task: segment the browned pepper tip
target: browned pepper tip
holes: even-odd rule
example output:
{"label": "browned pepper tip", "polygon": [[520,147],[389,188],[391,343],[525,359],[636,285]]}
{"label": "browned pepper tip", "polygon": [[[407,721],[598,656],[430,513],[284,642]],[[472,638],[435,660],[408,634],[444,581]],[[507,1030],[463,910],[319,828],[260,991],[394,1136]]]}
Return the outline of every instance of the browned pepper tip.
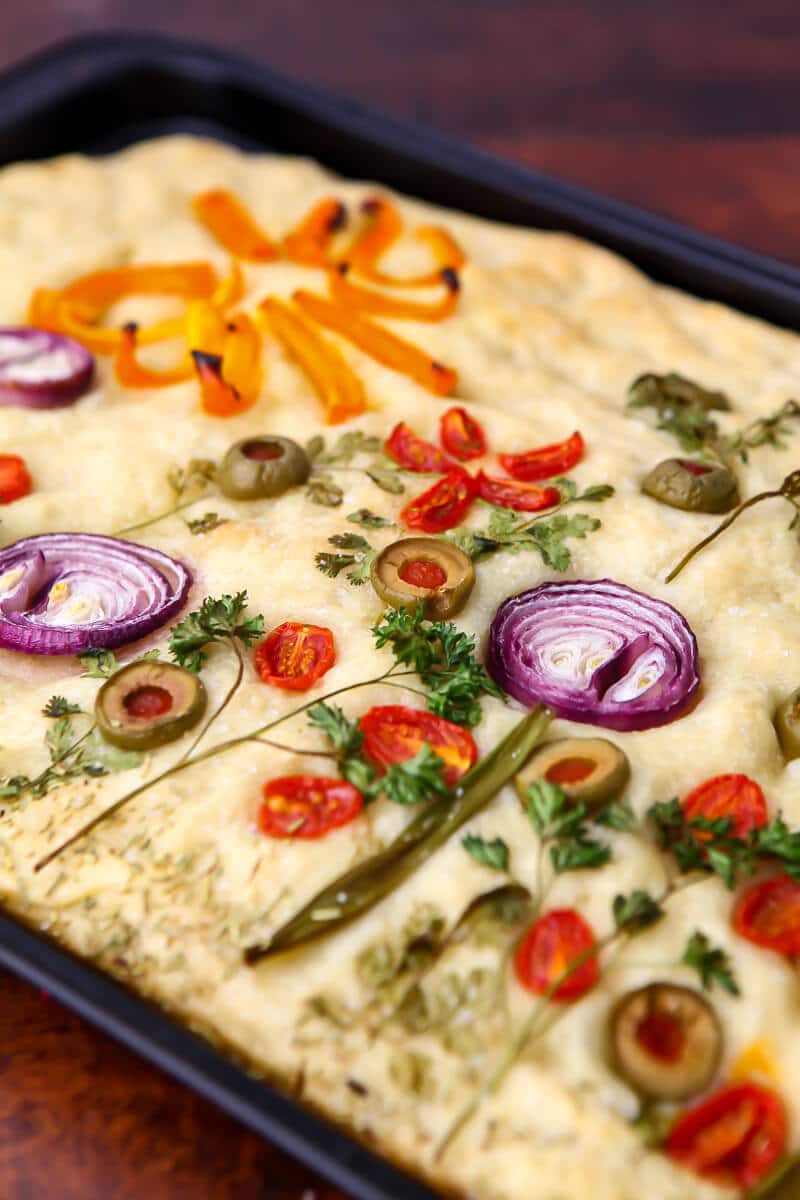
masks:
{"label": "browned pepper tip", "polygon": [[336,209],[332,214],[328,222],[328,232],[332,233],[345,227],[347,223],[347,208],[343,203],[339,202]]}
{"label": "browned pepper tip", "polygon": [[378,212],[383,202],[379,197],[369,197],[363,201],[361,207],[363,212],[370,214]]}
{"label": "browned pepper tip", "polygon": [[125,333],[135,336],[137,334],[139,327],[138,323],[134,321],[129,321],[124,324],[122,328]]}
{"label": "browned pepper tip", "polygon": [[456,293],[460,291],[460,278],[455,268],[448,266],[441,269],[441,279],[450,291]]}
{"label": "browned pepper tip", "polygon": [[221,374],[222,358],[220,355],[208,353],[198,350],[191,350],[191,355],[198,370],[209,370],[217,374]]}

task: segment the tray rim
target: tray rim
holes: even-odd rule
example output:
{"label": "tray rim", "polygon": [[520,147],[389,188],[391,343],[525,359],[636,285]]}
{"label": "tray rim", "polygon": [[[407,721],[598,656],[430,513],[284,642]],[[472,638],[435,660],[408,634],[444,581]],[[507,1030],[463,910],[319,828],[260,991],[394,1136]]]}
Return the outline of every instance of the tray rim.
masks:
{"label": "tray rim", "polygon": [[[773,296],[800,313],[800,268],[583,186],[507,160],[444,133],[384,113],[344,95],[282,73],[241,52],[170,34],[133,32],[123,28],[62,38],[0,71],[0,130],[88,84],[76,69],[82,64],[94,81],[111,80],[134,67],[189,68],[232,73],[264,97],[276,98],[299,113],[312,113],[324,123],[432,166],[491,179],[494,186],[513,195],[536,189],[536,200],[560,211],[567,223],[590,219],[604,223],[609,236],[632,232],[641,246],[665,252],[700,270],[719,270],[743,289],[753,289],[756,316],[760,298]],[[0,906],[0,966],[51,994],[90,1023],[198,1093],[358,1200],[435,1200],[440,1193],[270,1083],[250,1073],[162,1009]]]}

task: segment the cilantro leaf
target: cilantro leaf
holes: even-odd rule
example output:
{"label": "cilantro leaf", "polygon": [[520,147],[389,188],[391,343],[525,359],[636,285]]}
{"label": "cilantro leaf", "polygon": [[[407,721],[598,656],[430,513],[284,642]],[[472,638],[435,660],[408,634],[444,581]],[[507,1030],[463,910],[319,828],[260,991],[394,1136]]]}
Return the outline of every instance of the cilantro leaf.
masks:
{"label": "cilantro leaf", "polygon": [[247,591],[242,591],[233,596],[226,594],[218,599],[206,596],[199,610],[194,611],[173,627],[170,633],[169,647],[172,656],[178,664],[196,672],[200,670],[207,658],[206,647],[219,641],[237,639],[248,648],[264,631],[264,618],[260,615],[245,617],[248,600]]}
{"label": "cilantro leaf", "polygon": [[502,838],[496,838],[491,841],[487,841],[478,835],[468,833],[462,840],[462,844],[471,857],[481,865],[496,871],[507,872],[509,866],[510,856],[508,846]]}
{"label": "cilantro leaf", "polygon": [[112,651],[103,649],[90,649],[78,656],[78,660],[84,669],[83,674],[86,677],[107,679],[119,669],[119,664]]}
{"label": "cilantro leaf", "polygon": [[363,536],[351,531],[331,536],[328,540],[330,544],[352,552],[334,554],[327,552],[320,552],[315,555],[316,567],[330,578],[336,578],[344,570],[348,568],[346,578],[353,586],[362,586],[370,577],[372,564],[378,553]]}
{"label": "cilantro leaf", "polygon": [[660,904],[646,892],[638,888],[627,895],[616,895],[612,908],[615,925],[618,932],[624,932],[635,935],[658,922],[664,915],[664,911]]}
{"label": "cilantro leaf", "polygon": [[[601,526],[600,520],[583,513],[572,514],[556,513],[548,517],[546,513],[531,520],[512,510],[493,507],[487,528],[480,531],[461,529],[446,535],[446,539],[477,560],[499,551],[504,551],[514,554],[533,551],[539,554],[545,564],[560,572],[566,570],[571,560],[570,548],[564,543],[571,538],[583,539]],[[596,485],[579,496],[572,480],[558,480],[562,496],[562,506],[581,501],[603,501],[615,491],[608,485]]]}
{"label": "cilantro leaf", "polygon": [[711,991],[715,983],[734,996],[740,995],[740,989],[735,979],[728,955],[722,948],[712,946],[710,941],[704,933],[697,931],[689,938],[680,962],[698,971],[703,990]]}

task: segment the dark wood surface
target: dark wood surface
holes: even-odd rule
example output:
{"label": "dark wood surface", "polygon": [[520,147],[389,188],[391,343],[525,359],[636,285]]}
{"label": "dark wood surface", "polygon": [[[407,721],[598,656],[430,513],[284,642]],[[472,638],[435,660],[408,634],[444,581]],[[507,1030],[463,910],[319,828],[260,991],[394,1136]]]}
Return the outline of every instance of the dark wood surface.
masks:
{"label": "dark wood surface", "polygon": [[[346,91],[380,108],[446,129],[508,156],[673,216],[720,235],[800,264],[800,9],[796,0],[544,0],[335,0],[136,0],[36,0],[23,4],[0,3],[0,68],[67,34],[105,29],[154,29],[211,40],[259,57],[281,69]],[[141,1200],[340,1200],[339,1193],[19,980],[0,975],[0,1197],[4,1200]]]}

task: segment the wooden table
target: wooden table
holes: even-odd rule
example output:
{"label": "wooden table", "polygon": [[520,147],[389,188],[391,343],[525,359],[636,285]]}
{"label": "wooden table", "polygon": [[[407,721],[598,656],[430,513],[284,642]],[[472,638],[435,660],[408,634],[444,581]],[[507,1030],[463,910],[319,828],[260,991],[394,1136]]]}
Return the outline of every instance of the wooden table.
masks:
{"label": "wooden table", "polygon": [[[517,160],[561,174],[767,252],[800,263],[800,11],[795,0],[736,0],[706,5],[691,0],[454,0],[336,0],[301,0],[270,4],[269,0],[137,0],[37,0],[32,4],[3,4],[0,13],[0,68],[60,36],[102,28],[156,29],[215,41],[260,57],[281,69],[335,87],[389,111],[446,129]],[[101,1200],[333,1200],[339,1193],[31,988],[4,975],[0,995],[0,1193],[4,1200]]]}

